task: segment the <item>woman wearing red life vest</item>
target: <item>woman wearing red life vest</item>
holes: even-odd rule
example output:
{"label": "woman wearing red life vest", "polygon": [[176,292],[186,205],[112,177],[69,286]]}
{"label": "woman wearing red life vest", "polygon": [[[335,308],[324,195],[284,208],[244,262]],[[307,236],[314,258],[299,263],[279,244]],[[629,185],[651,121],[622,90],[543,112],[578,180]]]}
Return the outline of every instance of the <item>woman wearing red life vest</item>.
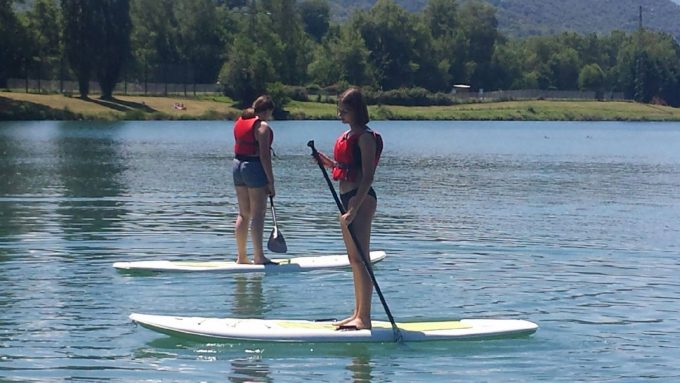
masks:
{"label": "woman wearing red life vest", "polygon": [[[356,88],[350,88],[339,96],[337,113],[342,122],[349,125],[350,129],[337,138],[334,150],[334,160],[319,152],[322,164],[332,169],[333,179],[339,181],[340,198],[346,211],[340,218],[341,226],[353,273],[355,296],[355,306],[353,314],[347,318],[335,323],[339,330],[371,329],[371,301],[373,289],[372,281],[366,267],[370,267],[370,262],[365,266],[355,245],[360,247],[364,255],[370,254],[370,243],[371,227],[377,204],[377,197],[372,185],[376,168],[383,148],[382,137],[367,126],[369,121],[368,110],[362,93]],[[355,244],[348,230],[348,224],[352,224],[352,229],[359,243]]]}
{"label": "woman wearing red life vest", "polygon": [[272,98],[265,95],[258,98],[254,101],[251,108],[245,109],[234,125],[234,134],[235,142],[234,147],[235,157],[233,161],[233,178],[239,206],[239,213],[236,220],[235,231],[237,246],[237,263],[250,263],[246,253],[247,241],[249,226],[253,247],[253,259],[255,264],[263,264],[272,263],[264,256],[263,247],[263,232],[267,197],[275,195],[274,179],[271,156],[271,145],[273,141],[273,132],[267,122],[271,117],[274,107]]}

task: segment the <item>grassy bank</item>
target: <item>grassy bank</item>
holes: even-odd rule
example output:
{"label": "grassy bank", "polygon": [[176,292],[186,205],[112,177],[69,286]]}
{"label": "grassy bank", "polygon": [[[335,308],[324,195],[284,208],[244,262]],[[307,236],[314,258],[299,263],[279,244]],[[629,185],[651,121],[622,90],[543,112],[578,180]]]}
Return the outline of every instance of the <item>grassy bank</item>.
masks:
{"label": "grassy bank", "polygon": [[[53,94],[47,95],[5,92],[0,92],[0,120],[71,120],[75,119],[94,120],[155,120],[178,119],[205,120],[233,119],[240,111],[232,107],[233,101],[223,97],[195,98],[169,97],[118,96],[112,101],[105,101],[95,98],[87,100]],[[447,106],[407,107],[387,105],[369,106],[371,117],[375,120],[508,120],[603,121],[607,120],[630,121],[680,121],[680,108],[675,108],[630,102],[568,101],[529,100],[523,101],[489,102]],[[294,101],[285,106],[292,119],[336,119],[336,109],[334,104]],[[184,109],[175,108],[175,104],[183,104]]]}
{"label": "grassy bank", "polygon": [[[179,119],[202,120],[223,119],[234,118],[240,111],[231,107],[232,101],[224,98],[207,99],[172,97],[116,96],[113,101],[106,101],[95,98],[85,100],[78,98],[54,94],[49,95],[5,92],[0,92],[0,120],[41,120],[45,119],[64,120],[80,119],[89,120],[166,120]],[[178,109],[175,104],[182,104],[185,109]]]}
{"label": "grassy bank", "polygon": [[[680,108],[676,108],[630,102],[612,101],[608,102],[590,101],[562,101],[540,100],[490,102],[444,106],[409,107],[385,105],[369,107],[371,118],[375,120],[507,120],[530,121],[674,121],[680,121]],[[335,118],[335,106],[313,103],[294,102],[287,106],[292,116],[302,119],[328,119]]]}

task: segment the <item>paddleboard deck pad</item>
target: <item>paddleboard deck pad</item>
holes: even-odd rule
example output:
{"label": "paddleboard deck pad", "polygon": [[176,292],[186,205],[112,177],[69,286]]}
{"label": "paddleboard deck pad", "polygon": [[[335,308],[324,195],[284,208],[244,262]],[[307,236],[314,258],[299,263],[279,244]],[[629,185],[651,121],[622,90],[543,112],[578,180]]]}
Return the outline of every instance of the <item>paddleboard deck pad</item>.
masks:
{"label": "paddleboard deck pad", "polygon": [[[263,265],[253,264],[238,264],[234,261],[175,261],[163,260],[153,261],[119,262],[114,263],[113,268],[123,271],[180,272],[196,272],[215,271],[236,273],[253,272],[286,272],[305,271],[332,268],[350,267],[348,255],[328,255],[324,256],[310,256],[287,258],[271,258],[272,264]],[[383,260],[386,256],[385,251],[371,251],[370,258],[372,263]]]}
{"label": "paddleboard deck pad", "polygon": [[[195,337],[212,340],[260,341],[271,342],[390,342],[394,340],[394,334],[390,322],[373,321],[371,330],[338,330],[328,321],[323,322],[300,320],[278,320],[190,317],[151,315],[134,313],[129,318],[135,323],[152,330],[169,335]],[[469,340],[520,336],[534,333],[538,327],[535,323],[523,320],[474,319],[464,319],[447,321],[397,323],[404,341]]]}

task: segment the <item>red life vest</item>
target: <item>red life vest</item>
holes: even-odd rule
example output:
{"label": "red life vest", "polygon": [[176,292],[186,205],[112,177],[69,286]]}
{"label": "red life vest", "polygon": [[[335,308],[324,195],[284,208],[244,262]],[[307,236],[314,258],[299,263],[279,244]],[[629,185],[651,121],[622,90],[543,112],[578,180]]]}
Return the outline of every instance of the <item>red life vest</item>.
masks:
{"label": "red life vest", "polygon": [[[258,153],[259,145],[255,136],[255,128],[259,125],[261,120],[257,117],[246,119],[239,117],[234,126],[234,139],[235,137],[234,151],[236,155],[249,156],[258,156],[259,152]],[[270,147],[273,141],[273,130],[270,136]]]}
{"label": "red life vest", "polygon": [[373,135],[376,141],[376,147],[375,166],[377,166],[383,149],[383,142],[380,134],[367,128],[365,132],[357,134],[351,135],[349,130],[339,137],[336,141],[334,149],[334,158],[338,165],[332,169],[332,175],[334,180],[341,180],[355,182],[358,171],[361,169],[361,154],[358,141],[361,135],[365,133],[369,133]]}

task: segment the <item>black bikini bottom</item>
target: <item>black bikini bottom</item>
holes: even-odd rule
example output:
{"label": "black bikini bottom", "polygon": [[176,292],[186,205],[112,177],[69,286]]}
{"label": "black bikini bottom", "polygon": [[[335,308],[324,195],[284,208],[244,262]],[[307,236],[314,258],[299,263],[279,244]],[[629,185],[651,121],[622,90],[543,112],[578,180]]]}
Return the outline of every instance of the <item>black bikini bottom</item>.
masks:
{"label": "black bikini bottom", "polygon": [[[357,193],[358,189],[354,189],[350,191],[342,194],[340,196],[341,201],[345,209],[348,209],[349,202],[351,198],[355,196]],[[375,190],[371,187],[370,189],[369,187],[368,195],[373,197],[377,202],[377,196]]]}

